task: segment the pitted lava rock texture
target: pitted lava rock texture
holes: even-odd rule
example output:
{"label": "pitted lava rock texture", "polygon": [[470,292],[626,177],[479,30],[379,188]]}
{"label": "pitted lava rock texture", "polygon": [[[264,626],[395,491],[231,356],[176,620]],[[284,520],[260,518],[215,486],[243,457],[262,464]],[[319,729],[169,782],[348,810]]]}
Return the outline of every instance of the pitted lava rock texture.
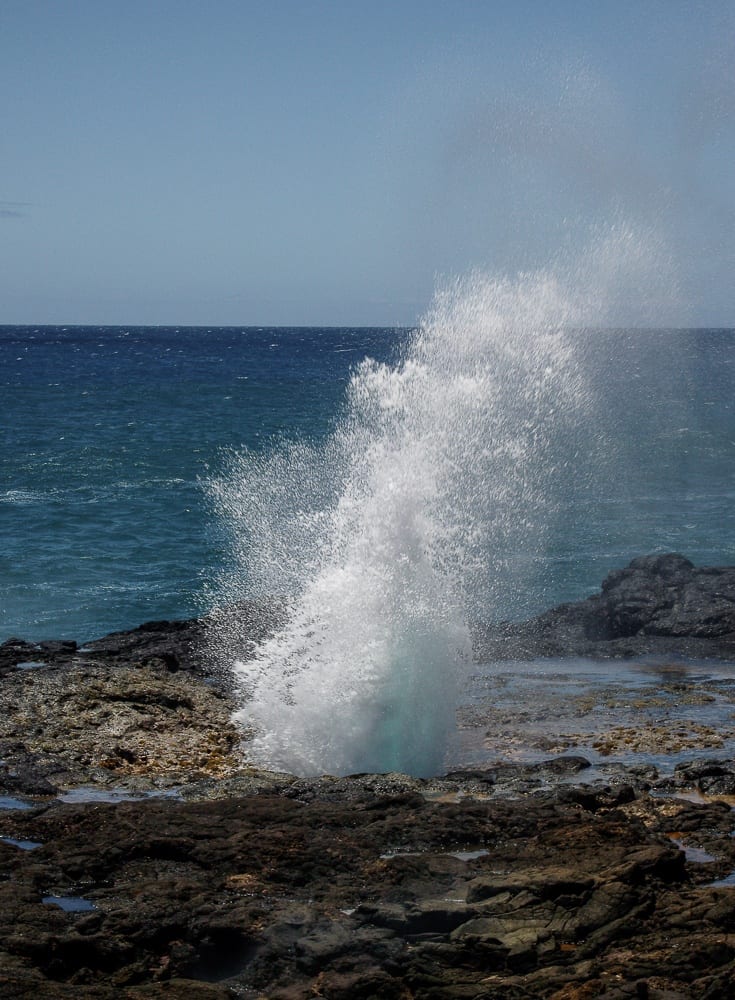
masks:
{"label": "pitted lava rock texture", "polygon": [[[690,865],[670,828],[731,842],[731,811],[684,802],[662,811],[644,793],[624,807],[563,800],[552,791],[525,799],[484,801],[466,793],[453,802],[429,801],[416,791],[382,793],[380,778],[300,781],[284,792],[191,803],[156,800],[121,804],[53,805],[44,809],[0,815],[2,834],[43,844],[30,851],[0,841],[0,994],[7,998],[266,997],[276,1000],[380,998],[549,997],[727,997],[735,986],[735,890],[706,885],[723,866]],[[49,896],[83,897],[96,907],[89,912],[66,912],[41,900]]]}

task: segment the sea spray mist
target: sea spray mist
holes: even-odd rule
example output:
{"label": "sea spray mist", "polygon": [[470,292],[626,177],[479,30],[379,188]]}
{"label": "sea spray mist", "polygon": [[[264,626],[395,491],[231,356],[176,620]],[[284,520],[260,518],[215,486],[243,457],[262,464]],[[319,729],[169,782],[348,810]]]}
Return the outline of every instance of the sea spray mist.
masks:
{"label": "sea spray mist", "polygon": [[[214,655],[234,671],[246,757],[256,764],[303,774],[399,770],[422,776],[440,772],[454,723],[458,691],[471,657],[471,624],[479,618],[495,617],[524,590],[524,579],[545,547],[548,526],[560,515],[560,498],[585,466],[582,453],[589,403],[579,342],[569,332],[581,322],[582,308],[567,282],[548,270],[507,279],[476,273],[444,285],[427,316],[391,366],[366,360],[353,370],[341,416],[325,443],[275,442],[266,453],[240,452],[210,487],[218,513],[231,527],[234,571],[223,580],[210,637]],[[243,594],[243,578],[251,594],[277,597],[283,617],[271,635],[254,645],[233,598]]]}

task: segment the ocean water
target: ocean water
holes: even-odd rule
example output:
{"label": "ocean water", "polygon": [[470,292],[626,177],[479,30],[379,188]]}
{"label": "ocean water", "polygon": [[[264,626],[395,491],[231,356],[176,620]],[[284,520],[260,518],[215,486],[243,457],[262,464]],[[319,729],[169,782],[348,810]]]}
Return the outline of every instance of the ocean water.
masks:
{"label": "ocean water", "polygon": [[218,328],[4,327],[0,327],[0,388],[2,435],[0,458],[0,641],[14,635],[34,639],[64,637],[82,641],[153,619],[188,616],[201,612],[204,590],[227,556],[202,483],[222,467],[227,449],[268,449],[278,437],[298,435],[314,440],[327,434],[338,412],[350,369],[367,353],[386,360],[405,333],[395,330]]}
{"label": "ocean water", "polygon": [[[410,331],[389,329],[26,327],[0,327],[2,446],[0,453],[0,639],[69,637],[82,641],[150,619],[194,615],[212,603],[212,589],[234,566],[245,594],[259,585],[233,556],[231,526],[223,524],[209,484],[231,474],[233,453],[268,456],[296,439],[314,446],[329,439],[345,411],[350,376],[365,357],[394,364],[410,339]],[[701,564],[733,563],[735,556],[735,330],[586,330],[570,334],[571,348],[582,360],[588,395],[593,399],[585,439],[556,437],[554,514],[542,545],[519,546],[505,558],[524,564],[523,587],[502,595],[488,613],[519,618],[561,601],[586,597],[609,570],[644,552],[677,550]]]}

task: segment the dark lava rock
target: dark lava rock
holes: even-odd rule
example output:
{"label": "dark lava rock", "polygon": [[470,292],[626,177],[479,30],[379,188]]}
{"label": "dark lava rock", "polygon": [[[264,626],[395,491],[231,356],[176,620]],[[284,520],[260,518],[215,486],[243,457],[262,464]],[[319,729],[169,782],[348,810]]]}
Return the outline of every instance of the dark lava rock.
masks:
{"label": "dark lava rock", "polygon": [[0,677],[15,668],[17,664],[26,661],[39,661],[40,647],[25,640],[13,637],[9,639],[0,645]]}
{"label": "dark lava rock", "polygon": [[12,765],[6,761],[0,762],[0,793],[14,795],[46,796],[55,795],[58,791],[57,785],[51,780],[59,767],[49,766],[44,767],[35,754],[25,752],[24,748],[19,752],[14,753]]}
{"label": "dark lava rock", "polygon": [[696,567],[686,558],[677,554],[636,557],[626,568],[611,572],[602,583],[601,592],[583,601],[561,605],[525,623],[506,623],[478,628],[475,637],[477,659],[510,659],[537,656],[582,655],[600,657],[628,657],[652,654],[723,658],[735,658],[735,567]]}
{"label": "dark lava rock", "polygon": [[735,769],[731,761],[718,760],[703,760],[687,761],[677,764],[674,770],[674,774],[661,782],[657,783],[657,787],[678,788],[693,788],[709,796],[735,796]]}
{"label": "dark lava rock", "polygon": [[[358,796],[313,787],[310,802],[271,793],[197,803],[157,800],[111,804],[55,805],[43,811],[0,813],[0,834],[43,844],[31,851],[0,841],[0,995],[115,999],[140,996],[312,998],[395,997],[474,997],[717,996],[735,969],[735,892],[692,884],[683,850],[635,817],[599,804],[594,813],[550,793],[516,801],[464,799],[453,803],[429,801],[414,793],[372,793],[363,775]],[[41,902],[49,896],[82,897],[96,907],[90,912],[69,912]]]}
{"label": "dark lava rock", "polygon": [[[594,997],[715,998],[735,996],[735,890],[713,884],[735,868],[732,809],[724,802],[693,803],[646,796],[645,787],[731,795],[735,772],[730,761],[688,762],[659,782],[651,769],[629,769],[582,783],[589,761],[571,754],[525,767],[499,762],[487,770],[458,771],[432,782],[395,774],[301,779],[262,772],[240,773],[227,693],[208,682],[216,672],[206,653],[207,621],[154,622],[88,643],[9,640],[0,647],[2,792],[40,798],[32,809],[0,809],[0,996],[11,998],[209,998],[457,1000],[482,997],[590,1000]],[[676,655],[730,657],[735,653],[735,568],[696,568],[680,555],[646,556],[609,575],[597,596],[553,609],[530,622],[478,629],[477,657]],[[212,793],[209,801],[162,798],[78,805],[49,800],[56,788],[88,780],[105,787],[170,788],[172,781]],[[272,629],[283,609],[266,603],[238,608],[243,650]],[[690,861],[679,844],[692,836],[717,858],[712,864]],[[43,902],[48,897],[85,900],[95,909],[77,912]],[[24,662],[47,664],[41,670],[19,670]]]}
{"label": "dark lava rock", "polygon": [[542,761],[532,765],[531,770],[536,771],[542,771],[557,775],[567,775],[576,774],[591,767],[591,762],[585,757],[580,755],[564,754],[557,757]]}
{"label": "dark lava rock", "polygon": [[124,665],[139,664],[145,666],[156,666],[172,672],[182,669],[197,672],[203,672],[202,646],[203,642],[203,625],[199,619],[176,621],[154,621],[146,623],[131,631],[113,633],[101,639],[86,643],[84,647],[84,657]]}
{"label": "dark lava rock", "polygon": [[[208,678],[215,678],[226,684],[230,672],[216,662],[207,642],[209,631],[219,619],[212,618],[149,621],[131,630],[115,632],[101,638],[85,642],[81,647],[75,640],[45,640],[37,644],[13,637],[0,645],[0,677],[25,661],[35,661],[53,666],[66,666],[83,661],[113,666],[144,667],[170,672],[184,671]],[[277,624],[283,621],[284,607],[282,600],[244,601],[221,612],[220,616],[237,621],[243,654],[270,633]]]}

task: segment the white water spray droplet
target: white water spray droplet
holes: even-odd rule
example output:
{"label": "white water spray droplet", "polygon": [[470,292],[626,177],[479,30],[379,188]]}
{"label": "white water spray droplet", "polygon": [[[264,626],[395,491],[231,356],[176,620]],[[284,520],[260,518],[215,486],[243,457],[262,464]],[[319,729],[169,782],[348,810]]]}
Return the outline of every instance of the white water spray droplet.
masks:
{"label": "white water spray droplet", "polygon": [[218,511],[232,526],[236,560],[254,595],[284,595],[285,624],[253,648],[248,648],[248,628],[232,605],[238,594],[237,574],[223,583],[223,599],[212,630],[212,645],[218,658],[233,665],[242,706],[235,718],[251,737],[245,751],[255,763],[303,774],[398,770],[420,775],[439,773],[454,726],[458,686],[471,656],[471,625],[479,619],[497,620],[513,602],[543,552],[547,526],[560,514],[578,465],[587,443],[588,399],[578,341],[568,332],[588,319],[592,292],[570,294],[571,283],[545,270],[510,280],[476,273],[445,286],[394,367],[366,360],[353,371],[343,418],[324,445],[281,444],[268,454],[242,453],[213,488]]}

